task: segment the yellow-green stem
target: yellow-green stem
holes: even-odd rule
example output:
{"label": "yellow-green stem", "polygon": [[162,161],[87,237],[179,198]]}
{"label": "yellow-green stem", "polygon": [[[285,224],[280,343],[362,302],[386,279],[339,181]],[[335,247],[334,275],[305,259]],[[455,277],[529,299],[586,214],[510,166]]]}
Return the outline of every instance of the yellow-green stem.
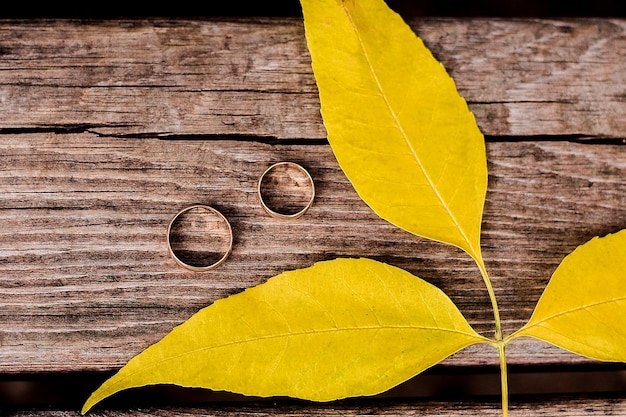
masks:
{"label": "yellow-green stem", "polygon": [[501,390],[501,397],[502,417],[508,417],[508,378],[506,358],[506,342],[503,337],[499,309],[491,281],[485,267],[481,254],[479,252],[478,256],[474,258],[479,269],[487,289],[493,310],[495,325],[494,345],[497,347],[498,351],[500,368]]}
{"label": "yellow-green stem", "polygon": [[507,417],[508,415],[508,376],[506,358],[506,342],[500,341],[497,346],[498,348],[500,366],[501,376],[501,380],[502,416]]}
{"label": "yellow-green stem", "polygon": [[501,326],[501,321],[497,302],[493,288],[490,279],[483,262],[482,257],[480,255],[476,258],[474,258],[477,265],[481,273],[484,282],[487,288],[488,293],[490,298],[493,310],[495,325],[495,337],[494,337],[496,341],[503,341],[503,336]]}

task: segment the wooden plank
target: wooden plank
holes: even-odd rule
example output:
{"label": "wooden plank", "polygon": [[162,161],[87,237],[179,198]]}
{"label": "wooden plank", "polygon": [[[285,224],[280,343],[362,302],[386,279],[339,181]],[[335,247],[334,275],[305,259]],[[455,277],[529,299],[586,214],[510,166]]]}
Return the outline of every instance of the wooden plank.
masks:
{"label": "wooden plank", "polygon": [[[162,137],[181,135],[248,135],[277,139],[324,138],[316,87],[311,71],[301,18],[214,20],[141,20],[80,22],[59,20],[7,21],[0,22],[0,103],[3,109],[0,131],[35,129],[94,132],[99,134]],[[484,133],[489,136],[558,136],[620,138],[626,137],[626,30],[626,21],[615,19],[548,20],[448,19],[415,19],[409,23],[453,75]]]}
{"label": "wooden plank", "polygon": [[[409,235],[379,220],[356,195],[338,167],[327,144],[319,113],[319,105],[300,19],[158,20],[85,22],[61,20],[0,21],[0,283],[0,373],[9,374],[52,372],[112,371],[202,307],[284,271],[339,256],[369,256],[404,268],[443,288],[482,334],[492,332],[490,305],[476,268],[461,251]],[[626,136],[625,20],[573,20],[417,19],[409,22],[450,71],[488,138],[489,182],[483,237],[484,254],[499,299],[506,333],[516,330],[528,318],[552,271],[564,256],[587,239],[626,227],[626,150],[617,144]],[[500,415],[499,402],[388,401],[380,399],[326,404],[295,403],[219,405],[195,408],[101,410],[93,415],[340,415]],[[231,220],[235,234],[234,252],[223,267],[206,274],[188,273],[170,259],[164,244],[166,223],[183,206],[199,202],[216,206]],[[312,171],[318,192],[313,208],[302,219],[277,223],[263,212],[255,199],[256,178],[270,163],[282,160],[297,161]],[[513,401],[511,415],[622,415],[626,413],[623,399],[586,397]],[[522,365],[588,364],[593,362],[525,338],[510,344],[509,363]],[[498,364],[496,354],[484,345],[464,350],[444,362],[441,369]],[[2,411],[9,415],[78,415],[77,411]],[[566,141],[610,138],[588,146]]]}
{"label": "wooden plank", "polygon": [[[383,417],[416,416],[442,417],[447,416],[502,416],[500,404],[496,402],[474,401],[470,402],[458,401],[389,401],[380,400],[376,401],[351,401],[318,405],[314,404],[284,403],[279,402],[272,405],[263,404],[213,405],[191,408],[143,408],[96,410],[88,414],[94,417],[121,417],[138,415],[160,417],[207,416],[221,417],[230,416],[251,416],[270,415],[279,417],[304,416],[379,416]],[[626,411],[626,400],[619,398],[556,397],[551,399],[537,399],[511,403],[510,417],[533,416],[544,416],[583,417],[591,415],[614,416],[623,416]],[[81,415],[76,411],[56,410],[7,411],[6,417],[76,417]]]}
{"label": "wooden plank", "polygon": [[[25,133],[4,135],[0,144],[0,299],[0,372],[109,371],[119,366],[201,308],[220,298],[257,284],[285,270],[310,266],[313,262],[338,257],[371,257],[402,267],[444,289],[479,331],[489,335],[493,326],[489,301],[476,267],[462,251],[410,235],[380,220],[358,197],[339,168],[328,145],[272,145],[250,141],[202,140],[117,139],[90,134]],[[620,145],[555,142],[488,143],[490,179],[483,225],[484,255],[496,289],[506,332],[514,331],[526,321],[552,272],[566,254],[592,237],[613,232],[626,227],[626,148]],[[169,256],[164,242],[168,221],[182,206],[203,202],[220,209],[231,222],[235,236],[233,253],[224,265],[204,275],[183,270]],[[299,162],[310,170],[318,192],[311,210],[298,220],[286,222],[270,218],[257,203],[256,181],[267,165],[280,160]],[[510,364],[589,363],[584,359],[531,340],[518,340],[509,346]],[[486,346],[476,346],[461,352],[444,362],[449,366],[497,364],[496,352]]]}

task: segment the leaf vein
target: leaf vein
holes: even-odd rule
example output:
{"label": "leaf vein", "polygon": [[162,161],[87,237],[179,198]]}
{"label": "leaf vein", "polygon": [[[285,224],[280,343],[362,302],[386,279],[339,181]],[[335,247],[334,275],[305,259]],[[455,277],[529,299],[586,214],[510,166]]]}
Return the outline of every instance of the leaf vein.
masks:
{"label": "leaf vein", "polygon": [[352,27],[368,65],[368,67],[383,100],[392,118],[422,174],[429,184],[438,200],[449,216],[455,225],[457,230],[468,245],[468,248],[471,252],[472,257],[476,257],[478,252],[468,237],[465,232],[445,201],[428,174],[421,160],[418,156],[409,139],[393,108],[387,98],[385,94],[377,74],[373,67],[372,62],[359,32],[345,4],[341,4],[349,22]]}
{"label": "leaf vein", "polygon": [[532,324],[524,328],[528,329],[541,324],[545,322],[561,316],[576,312],[578,311],[585,310],[596,307],[601,305],[615,302],[626,301],[626,296],[621,296],[623,297],[618,297],[586,305],[580,306],[551,315],[533,323]]}
{"label": "leaf vein", "polygon": [[476,340],[475,343],[488,342],[474,334],[465,332],[459,330],[433,327],[429,326],[403,325],[387,325],[383,326],[360,326],[340,328],[319,329],[262,336],[231,341],[211,346],[205,346],[191,350],[156,361],[124,376],[111,385],[111,387],[122,386],[124,381],[137,374],[147,372],[149,369],[157,367],[163,364],[186,356],[196,354],[204,351],[242,344],[266,340],[277,339],[283,337],[294,337],[315,334],[331,333],[333,335],[340,332],[374,330],[378,333],[382,330],[391,330],[395,329],[400,330],[433,331],[438,331],[458,334]]}

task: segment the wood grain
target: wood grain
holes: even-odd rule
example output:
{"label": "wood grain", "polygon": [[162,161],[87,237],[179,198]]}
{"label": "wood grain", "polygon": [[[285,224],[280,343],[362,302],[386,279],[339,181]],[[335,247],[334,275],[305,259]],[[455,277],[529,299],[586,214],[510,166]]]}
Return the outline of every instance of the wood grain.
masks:
{"label": "wood grain", "polygon": [[[0,371],[11,372],[110,370],[119,366],[201,308],[220,298],[257,284],[285,270],[306,267],[316,261],[342,257],[371,257],[402,267],[444,289],[479,331],[489,335],[493,327],[489,301],[476,268],[462,251],[410,235],[379,219],[358,197],[339,168],[328,145],[272,145],[243,141],[200,141],[106,138],[91,134],[34,134],[6,135],[0,145],[0,196]],[[514,331],[527,320],[552,272],[566,254],[592,237],[626,227],[626,148],[618,145],[531,142],[495,143],[487,145],[490,177],[483,227],[484,255],[500,301],[505,331]],[[235,237],[233,252],[225,264],[204,275],[183,270],[167,254],[165,235],[168,222],[179,209],[195,203],[209,204],[222,211],[231,223]],[[297,162],[309,169],[318,190],[312,209],[299,219],[287,222],[271,218],[260,208],[256,193],[257,178],[271,163],[284,160]],[[510,345],[510,363],[545,364],[586,360],[529,340],[519,340]],[[493,364],[497,356],[487,347],[472,347],[447,361],[449,365]]]}
{"label": "wood grain", "polygon": [[[67,20],[0,20],[0,369],[0,373],[18,380],[22,374],[112,372],[202,307],[286,270],[337,257],[370,257],[402,267],[445,290],[479,332],[489,335],[493,330],[491,307],[476,267],[462,251],[410,235],[380,220],[358,197],[339,168],[327,143],[300,19],[265,19],[71,21]],[[585,241],[626,227],[626,21],[613,19],[545,20],[454,19],[417,19],[409,22],[451,73],[488,139],[489,183],[482,234],[485,259],[500,304],[505,333],[518,329],[529,317],[550,276],[563,257]],[[184,271],[169,257],[165,243],[166,225],[179,209],[194,203],[209,204],[222,211],[232,224],[235,238],[233,252],[224,265],[206,274]],[[500,415],[499,402],[372,402],[321,405],[189,408],[106,411],[101,415],[220,415],[265,414],[288,415]],[[312,173],[317,193],[312,209],[299,219],[287,222],[271,219],[257,203],[256,181],[265,168],[275,161],[297,161]],[[514,403],[512,415],[625,415],[622,398],[560,398],[552,400]],[[532,339],[518,339],[508,347],[509,363],[516,366],[583,365],[595,363]],[[441,363],[440,368],[470,372],[478,366],[497,366],[497,354],[488,347],[474,346]],[[9,415],[76,415],[66,411],[24,412]]]}
{"label": "wood grain", "polygon": [[[205,407],[187,408],[140,408],[120,410],[116,409],[91,411],[89,415],[95,417],[120,417],[141,415],[148,417],[181,417],[198,416],[215,417],[238,416],[263,416],[270,415],[279,417],[306,416],[379,416],[383,417],[420,416],[440,417],[449,416],[502,416],[499,403],[480,401],[471,402],[453,401],[424,402],[398,401],[383,401],[379,400],[341,403],[324,405],[274,403],[273,405],[262,404],[236,405],[210,405]],[[583,417],[591,415],[604,416],[623,416],[626,411],[626,400],[619,398],[586,398],[557,397],[549,400],[537,400],[512,403],[510,417],[533,416],[539,417],[544,416]],[[6,417],[47,416],[45,417],[79,417],[79,412],[58,410],[34,411],[23,411],[7,412]]]}
{"label": "wood grain", "polygon": [[[107,135],[154,136],[201,135],[246,135],[276,139],[325,138],[316,87],[312,74],[301,19],[279,19],[231,20],[144,20],[81,22],[59,20],[0,22],[0,103],[3,109],[0,129],[46,129],[54,131],[89,131]],[[617,138],[626,137],[626,21],[603,19],[568,20],[416,19],[409,23],[450,72],[473,111],[483,132],[489,136],[559,136]]]}

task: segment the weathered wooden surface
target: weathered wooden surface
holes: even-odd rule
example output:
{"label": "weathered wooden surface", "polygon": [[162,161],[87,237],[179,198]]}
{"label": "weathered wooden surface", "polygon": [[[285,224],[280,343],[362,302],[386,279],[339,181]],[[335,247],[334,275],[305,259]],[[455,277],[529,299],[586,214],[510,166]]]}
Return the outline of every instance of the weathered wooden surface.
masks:
{"label": "weathered wooden surface", "polygon": [[[247,416],[264,416],[269,415],[279,417],[308,416],[378,416],[385,417],[418,416],[442,417],[451,415],[473,417],[478,415],[489,417],[502,415],[500,405],[496,402],[473,401],[469,402],[455,401],[430,402],[384,401],[353,402],[324,405],[298,404],[256,404],[216,405],[194,408],[137,408],[122,410],[111,409],[100,411],[92,411],[89,415],[95,417],[124,417],[128,416],[179,417],[201,416],[212,417]],[[584,417],[592,415],[603,416],[622,416],[626,414],[626,401],[621,398],[595,398],[581,397],[575,398],[557,397],[547,400],[524,401],[512,404],[509,416],[514,417],[539,417],[543,416]],[[79,417],[79,413],[75,411],[48,411],[19,411],[6,413],[7,417],[44,417]]]}
{"label": "weathered wooden surface", "polygon": [[[340,256],[371,257],[405,268],[445,290],[479,331],[488,335],[493,329],[489,300],[475,265],[459,250],[412,236],[378,219],[357,196],[341,172],[326,142],[301,22],[293,19],[232,21],[123,21],[90,23],[66,21],[0,21],[0,359],[0,372],[13,375],[28,372],[112,371],[202,307],[284,271]],[[514,21],[472,19],[415,21],[410,23],[450,71],[488,138],[489,185],[483,225],[483,252],[498,298],[506,332],[514,331],[527,320],[552,271],[566,254],[585,241],[626,227],[626,22],[620,20]],[[165,244],[166,224],[179,209],[193,203],[207,203],[221,210],[231,222],[235,236],[233,254],[222,267],[203,275],[186,271],[169,258]],[[310,169],[318,192],[312,210],[298,220],[283,223],[267,216],[256,201],[256,180],[267,166],[282,159],[297,162]],[[590,362],[534,340],[515,340],[508,350],[510,363],[540,365]],[[496,353],[486,346],[475,346],[444,361],[447,366],[497,365]],[[600,402],[597,407],[618,407],[615,416],[624,411],[622,402]],[[487,406],[484,412],[497,414],[498,406]],[[406,414],[408,407],[388,411]],[[548,405],[544,416],[555,412]]]}
{"label": "weathered wooden surface", "polygon": [[[384,223],[360,200],[343,175],[327,145],[272,145],[233,141],[166,141],[154,139],[124,140],[87,134],[6,134],[0,146],[2,158],[0,253],[2,312],[0,367],[3,372],[101,370],[117,367],[199,309],[218,299],[258,283],[285,270],[307,266],[316,261],[343,256],[378,258],[404,268],[444,289],[479,330],[488,334],[493,327],[489,302],[476,268],[462,251],[418,238]],[[483,238],[484,254],[501,306],[505,330],[514,331],[527,319],[546,282],[561,258],[587,239],[623,228],[626,211],[626,148],[618,145],[594,145],[570,143],[489,143],[488,156],[491,179],[484,216]],[[168,220],[182,207],[199,202],[216,206],[230,219],[235,237],[233,253],[223,266],[206,274],[190,273],[170,260],[164,241]],[[288,222],[274,220],[261,209],[256,196],[256,180],[268,165],[279,160],[298,161],[309,169],[316,183],[317,195],[312,209],[302,218]],[[519,363],[549,363],[575,359],[541,343],[519,340],[510,345],[510,360]],[[478,346],[458,354],[451,362],[458,364],[494,363],[496,357],[489,347]]]}
{"label": "weathered wooden surface", "polygon": [[[242,21],[121,21],[86,23],[66,21],[5,22],[0,25],[0,102],[3,110],[0,129],[54,129],[74,131],[87,130],[107,135],[150,135],[154,136],[231,134],[275,138],[325,138],[319,111],[319,102],[307,52],[302,23],[299,19],[248,20]],[[468,20],[417,20],[409,22],[455,78],[459,89],[471,105],[482,131],[489,136],[573,135],[624,138],[626,130],[626,21],[605,19],[570,21],[472,19]]]}

